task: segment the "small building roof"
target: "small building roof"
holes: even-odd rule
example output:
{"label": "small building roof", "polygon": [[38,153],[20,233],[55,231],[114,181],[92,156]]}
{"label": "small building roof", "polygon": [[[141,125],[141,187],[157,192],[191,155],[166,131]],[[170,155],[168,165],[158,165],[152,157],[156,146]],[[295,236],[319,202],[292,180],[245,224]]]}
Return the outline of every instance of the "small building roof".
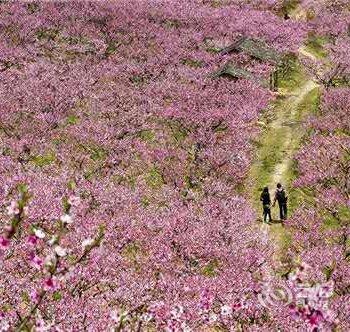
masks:
{"label": "small building roof", "polygon": [[234,52],[242,52],[252,57],[260,60],[274,63],[278,63],[282,58],[281,54],[274,49],[268,46],[264,41],[257,39],[246,37],[241,37],[233,43],[220,51],[223,54]]}
{"label": "small building roof", "polygon": [[241,78],[250,79],[254,78],[253,74],[250,72],[242,68],[235,66],[233,63],[229,62],[227,63],[226,63],[224,67],[215,73],[213,75],[214,78],[222,76],[225,76],[230,77],[234,79],[239,79]]}

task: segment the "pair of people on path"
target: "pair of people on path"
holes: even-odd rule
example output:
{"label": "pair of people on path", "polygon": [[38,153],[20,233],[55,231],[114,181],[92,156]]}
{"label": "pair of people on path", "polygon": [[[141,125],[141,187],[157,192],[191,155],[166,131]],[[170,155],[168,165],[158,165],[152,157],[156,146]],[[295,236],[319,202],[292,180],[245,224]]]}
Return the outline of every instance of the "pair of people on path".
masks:
{"label": "pair of people on path", "polygon": [[[285,190],[282,185],[278,182],[277,187],[275,193],[274,200],[272,206],[273,208],[275,205],[276,201],[278,201],[280,216],[280,220],[282,221],[286,219],[287,217],[287,195]],[[270,194],[268,188],[269,187],[264,187],[263,192],[262,192],[260,197],[260,201],[262,201],[263,207],[263,211],[264,221],[265,223],[268,215],[270,223],[272,221],[271,212],[271,201]]]}

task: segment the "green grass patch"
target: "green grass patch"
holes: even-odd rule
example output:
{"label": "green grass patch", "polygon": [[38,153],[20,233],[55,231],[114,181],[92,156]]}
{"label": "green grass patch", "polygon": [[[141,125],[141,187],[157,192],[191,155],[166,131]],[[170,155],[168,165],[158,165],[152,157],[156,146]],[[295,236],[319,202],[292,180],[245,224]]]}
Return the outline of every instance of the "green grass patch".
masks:
{"label": "green grass patch", "polygon": [[332,215],[328,210],[324,210],[322,211],[323,219],[323,228],[326,229],[336,229],[346,224],[349,224],[350,216],[350,212],[349,208],[345,205],[339,205],[334,209],[338,212],[337,213],[336,215]]}
{"label": "green grass patch", "polygon": [[79,117],[75,115],[69,115],[66,119],[66,124],[69,125],[74,125],[78,123],[79,121]]}
{"label": "green grass patch", "polygon": [[302,121],[306,114],[307,115],[316,115],[319,113],[320,105],[321,93],[319,87],[316,87],[308,93],[304,98],[302,102],[298,105],[297,109],[296,120],[300,121],[301,119]]}
{"label": "green grass patch", "polygon": [[118,48],[119,47],[121,43],[117,41],[113,40],[112,40],[108,42],[105,52],[105,56],[108,57],[116,53]]}
{"label": "green grass patch", "polygon": [[167,121],[167,125],[169,129],[169,133],[171,138],[175,144],[180,144],[184,142],[189,133],[189,130],[185,127],[182,125],[180,121],[169,121],[171,120]]}
{"label": "green grass patch", "polygon": [[[309,187],[297,188],[290,185],[288,192],[288,207],[289,211],[288,214],[291,215],[303,204],[311,206],[315,206],[316,202],[315,201],[315,194],[313,189]],[[286,173],[286,177],[291,184],[298,176],[297,166],[291,166]]]}
{"label": "green grass patch", "polygon": [[52,152],[47,152],[49,153],[36,155],[31,157],[30,161],[36,166],[40,167],[44,167],[50,165],[55,162],[56,158],[56,155]]}
{"label": "green grass patch", "polygon": [[165,19],[162,23],[163,26],[169,29],[177,29],[181,27],[181,21],[180,21],[176,19]]}
{"label": "green grass patch", "polygon": [[59,34],[59,30],[54,28],[39,28],[36,33],[36,38],[37,36],[38,40],[45,41],[55,40],[58,36]]}
{"label": "green grass patch", "polygon": [[279,89],[288,90],[290,91],[302,86],[300,85],[306,81],[306,76],[304,71],[297,58],[291,56],[287,56],[279,67],[278,70],[278,82],[277,84]]}
{"label": "green grass patch", "polygon": [[26,4],[26,8],[29,14],[33,14],[40,11],[40,5],[37,3],[33,2]]}
{"label": "green grass patch", "polygon": [[145,208],[149,206],[151,202],[150,203],[150,199],[146,196],[142,196],[141,201],[141,205]]}
{"label": "green grass patch", "polygon": [[0,151],[3,156],[10,156],[11,154],[11,148],[8,146],[4,146]]}
{"label": "green grass patch", "polygon": [[[297,161],[293,159],[290,164],[286,172],[285,177],[288,184],[289,182],[289,201],[288,203],[289,207],[290,215],[303,203],[314,205],[315,201],[314,199],[315,195],[312,189],[307,187],[301,188],[296,188],[291,185],[299,176]],[[317,86],[309,92],[304,98],[301,103],[297,106],[297,110],[295,120],[298,121],[303,121],[308,115],[317,114],[319,110],[321,94],[320,90]],[[296,152],[309,136],[308,132],[304,133],[301,133],[299,138],[297,134],[295,137],[295,141],[293,145],[293,148]]]}
{"label": "green grass patch", "polygon": [[273,173],[276,165],[282,160],[283,154],[283,144],[281,144],[283,141],[283,127],[278,129],[271,129],[264,133],[261,139],[258,144],[260,147],[257,152],[257,159],[254,163],[251,170],[252,174],[251,175],[255,181],[254,197],[257,201],[263,188],[268,184]]}
{"label": "green grass patch", "polygon": [[104,148],[97,146],[93,146],[95,147],[89,147],[90,157],[92,160],[97,161],[105,160],[106,159],[108,154],[106,150]]}
{"label": "green grass patch", "polygon": [[338,219],[333,216],[333,215],[326,211],[325,211],[321,214],[323,214],[323,229],[336,229],[340,227],[340,224]]}
{"label": "green grass patch", "polygon": [[155,166],[151,168],[146,175],[145,179],[147,184],[150,188],[156,189],[161,187],[164,184],[163,177],[160,171],[157,167],[155,167]]}
{"label": "green grass patch", "polygon": [[132,175],[129,175],[125,178],[127,186],[131,188],[133,190],[135,190],[137,182],[137,180],[136,176]]}
{"label": "green grass patch", "polygon": [[293,11],[297,9],[298,5],[300,4],[300,0],[284,0],[282,5],[278,13],[281,16],[290,15]]}
{"label": "green grass patch", "polygon": [[201,269],[200,274],[205,276],[208,277],[214,277],[217,275],[218,269],[220,265],[218,260],[217,259],[213,259],[203,267]]}
{"label": "green grass patch", "polygon": [[70,190],[75,190],[76,188],[76,182],[73,180],[69,180],[67,183],[67,188]]}
{"label": "green grass patch", "polygon": [[24,303],[29,304],[31,302],[30,297],[27,291],[22,291],[21,294],[21,298]]}
{"label": "green grass patch", "polygon": [[136,272],[140,272],[141,268],[141,261],[144,256],[144,252],[143,252],[141,247],[140,246],[137,242],[134,242],[130,243],[124,247],[121,253],[121,255],[131,263]]}
{"label": "green grass patch", "polygon": [[279,225],[273,229],[274,236],[277,240],[279,242],[278,246],[280,250],[280,254],[282,255],[286,253],[287,249],[289,248],[292,243],[292,238],[293,240],[292,234],[286,231],[285,228]]}
{"label": "green grass patch", "polygon": [[319,59],[323,59],[327,57],[328,53],[325,49],[324,46],[329,42],[328,38],[320,36],[318,36],[314,34],[310,34],[305,44],[305,50],[310,53],[314,55],[315,57]]}
{"label": "green grass patch", "polygon": [[145,83],[146,83],[146,77],[142,75],[134,75],[129,78],[129,79],[131,82],[137,86],[139,86]]}
{"label": "green grass patch", "polygon": [[199,68],[203,67],[204,64],[203,61],[192,59],[183,59],[182,58],[181,63],[192,68]]}
{"label": "green grass patch", "polygon": [[59,291],[55,291],[52,295],[53,300],[56,301],[60,301],[62,299],[62,295]]}
{"label": "green grass patch", "polygon": [[205,38],[203,42],[204,44],[203,46],[206,52],[216,54],[220,52],[221,52],[222,48],[215,44],[215,43],[212,38]]}
{"label": "green grass patch", "polygon": [[153,130],[143,130],[138,133],[138,136],[142,141],[147,142],[154,142],[156,140],[156,136]]}
{"label": "green grass patch", "polygon": [[141,250],[140,246],[135,242],[133,242],[125,246],[122,252],[122,256],[134,261],[138,259],[137,258]]}

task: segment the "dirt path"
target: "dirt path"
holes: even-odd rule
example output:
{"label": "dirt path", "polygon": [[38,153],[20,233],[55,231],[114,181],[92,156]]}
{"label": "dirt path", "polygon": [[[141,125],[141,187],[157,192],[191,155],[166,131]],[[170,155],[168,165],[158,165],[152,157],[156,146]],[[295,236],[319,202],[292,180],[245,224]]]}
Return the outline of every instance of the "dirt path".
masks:
{"label": "dirt path", "polygon": [[299,50],[300,55],[307,57],[315,61],[317,61],[317,59],[315,55],[308,51],[305,47],[301,47]]}
{"label": "dirt path", "polygon": [[303,102],[305,96],[318,86],[313,80],[309,80],[298,90],[294,92],[292,96],[288,98],[284,104],[285,106],[289,105],[289,107],[279,110],[277,119],[270,123],[271,130],[283,128],[282,147],[283,145],[283,159],[275,165],[275,169],[268,184],[269,188],[275,188],[276,183],[285,181],[284,176],[290,164],[295,148],[300,138],[298,125],[300,124],[297,118],[298,105]]}
{"label": "dirt path", "polygon": [[[278,102],[274,103],[269,111],[269,121],[266,122],[265,131],[259,140],[256,156],[252,166],[251,183],[255,188],[259,187],[258,190],[267,185],[269,188],[272,199],[277,182],[282,182],[288,193],[291,182],[291,172],[293,165],[293,157],[299,148],[301,140],[305,133],[302,123],[304,119],[311,111],[312,105],[309,106],[310,96],[319,85],[310,78],[304,77],[294,89],[287,91],[280,91],[281,95]],[[263,242],[268,242],[273,245],[274,253],[273,265],[277,266],[283,259],[284,254],[290,242],[290,236],[280,222],[274,222],[268,225],[260,222],[259,227]],[[260,216],[262,214],[260,201],[258,202],[259,191],[254,191],[252,198]],[[273,220],[279,220],[279,210],[277,204],[272,210],[272,216]],[[300,56],[308,56],[305,52],[301,51]]]}
{"label": "dirt path", "polygon": [[[283,136],[281,136],[282,158],[279,162],[275,164],[274,170],[267,185],[270,189],[271,196],[272,196],[277,183],[280,182],[286,187],[287,193],[290,186],[288,175],[288,171],[292,167],[293,157],[294,153],[298,150],[303,135],[302,124],[299,118],[299,106],[304,103],[307,95],[318,86],[313,80],[307,80],[300,88],[296,89],[290,97],[288,97],[278,110],[277,117],[269,126],[271,132],[282,129]],[[264,236],[268,236],[270,240],[274,243],[276,259],[282,257],[285,246],[288,245],[289,237],[281,223],[274,223],[271,225],[261,225]],[[278,206],[272,209],[272,215],[273,219],[278,219]]]}

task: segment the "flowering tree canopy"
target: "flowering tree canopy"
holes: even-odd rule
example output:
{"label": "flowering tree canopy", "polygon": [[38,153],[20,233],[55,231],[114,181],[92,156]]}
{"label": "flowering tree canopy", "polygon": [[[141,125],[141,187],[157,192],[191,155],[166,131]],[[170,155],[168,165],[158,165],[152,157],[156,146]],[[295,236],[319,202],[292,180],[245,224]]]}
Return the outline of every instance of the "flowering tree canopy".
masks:
{"label": "flowering tree canopy", "polygon": [[[281,1],[120,1],[49,2],[0,1],[0,247],[0,331],[92,330],[140,331],[144,330],[199,331],[213,327],[229,330],[271,330],[286,326],[299,327],[299,317],[306,327],[336,324],[329,312],[321,313],[322,299],[308,312],[299,312],[293,307],[269,314],[258,300],[266,267],[271,263],[272,247],[261,240],[254,228],[256,213],[242,190],[252,162],[254,148],[252,142],[260,132],[258,125],[259,114],[275,96],[263,83],[275,69],[275,63],[252,52],[223,52],[242,37],[265,46],[268,54],[296,54],[312,28],[337,36],[330,61],[347,65],[346,39],[342,39],[343,25],[330,33],[327,22],[311,24],[275,15],[286,8]],[[348,225],[342,211],[348,204],[348,136],[347,87],[342,90],[329,91],[323,96],[322,118],[310,119],[310,125],[316,133],[298,155],[300,176],[295,185],[315,187],[317,203],[325,210],[334,212],[341,228],[335,230],[334,243],[319,242],[315,247],[304,246],[310,235],[297,231],[298,248],[303,261],[312,266],[310,253],[318,249],[316,258],[332,268],[335,257],[338,264],[327,279],[315,268],[315,277],[324,283],[322,291],[326,292],[333,287],[340,294],[330,306],[341,320],[340,303],[348,298],[346,251]],[[213,76],[229,62],[251,75],[242,77]],[[304,224],[314,228],[322,223],[319,215],[311,209]],[[300,270],[299,264],[288,278],[295,288],[309,280],[295,280]],[[322,168],[314,164],[322,158]],[[315,295],[315,287],[307,296]]]}

